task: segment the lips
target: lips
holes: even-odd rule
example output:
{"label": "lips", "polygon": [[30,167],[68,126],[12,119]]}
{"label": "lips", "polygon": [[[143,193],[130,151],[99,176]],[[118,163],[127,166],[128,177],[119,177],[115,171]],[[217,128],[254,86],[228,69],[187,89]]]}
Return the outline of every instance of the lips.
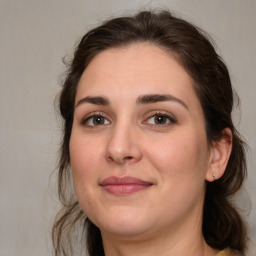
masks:
{"label": "lips", "polygon": [[138,179],[138,178],[126,176],[127,177],[119,177],[114,176],[106,178],[100,184],[104,190],[112,194],[117,195],[127,195],[133,193],[150,188],[150,187],[154,184],[149,182]]}

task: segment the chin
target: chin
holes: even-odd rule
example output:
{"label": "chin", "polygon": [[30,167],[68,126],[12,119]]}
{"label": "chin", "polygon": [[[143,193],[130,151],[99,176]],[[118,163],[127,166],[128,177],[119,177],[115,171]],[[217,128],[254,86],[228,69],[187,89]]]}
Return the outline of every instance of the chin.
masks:
{"label": "chin", "polygon": [[144,233],[151,228],[149,224],[152,223],[147,217],[137,210],[129,208],[130,207],[122,207],[118,206],[120,207],[115,207],[115,209],[111,209],[102,217],[98,220],[95,220],[95,224],[99,227],[100,230],[106,233],[109,233],[113,235],[117,235],[126,237],[140,235]]}

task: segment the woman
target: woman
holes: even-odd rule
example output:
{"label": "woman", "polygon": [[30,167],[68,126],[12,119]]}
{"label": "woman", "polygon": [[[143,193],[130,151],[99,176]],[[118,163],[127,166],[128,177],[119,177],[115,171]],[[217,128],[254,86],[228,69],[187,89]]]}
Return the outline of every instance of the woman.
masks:
{"label": "woman", "polygon": [[[133,17],[122,17],[111,20],[87,33],[77,46],[59,97],[60,112],[64,120],[64,131],[59,166],[59,195],[63,206],[53,226],[53,241],[56,255],[77,255],[78,239],[82,245],[81,250],[85,254],[87,244],[89,255],[104,255],[108,256],[125,255],[242,255],[246,248],[246,230],[242,219],[230,199],[240,188],[246,174],[244,144],[232,123],[231,114],[233,106],[233,92],[227,68],[215,51],[206,34],[191,24],[164,11],[159,13],[149,12],[142,12]],[[76,196],[73,194],[72,179]]]}

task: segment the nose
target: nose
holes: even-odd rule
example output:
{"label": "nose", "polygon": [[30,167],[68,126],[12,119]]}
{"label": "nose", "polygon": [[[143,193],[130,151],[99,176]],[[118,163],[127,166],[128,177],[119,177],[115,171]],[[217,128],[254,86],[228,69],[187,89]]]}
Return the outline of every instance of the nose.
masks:
{"label": "nose", "polygon": [[126,124],[118,124],[117,123],[111,132],[107,145],[106,150],[106,157],[107,161],[116,163],[117,164],[121,165],[121,164],[138,162],[142,157],[142,153],[140,145],[140,141],[138,137],[138,130],[135,129],[138,127],[133,127],[132,125]]}

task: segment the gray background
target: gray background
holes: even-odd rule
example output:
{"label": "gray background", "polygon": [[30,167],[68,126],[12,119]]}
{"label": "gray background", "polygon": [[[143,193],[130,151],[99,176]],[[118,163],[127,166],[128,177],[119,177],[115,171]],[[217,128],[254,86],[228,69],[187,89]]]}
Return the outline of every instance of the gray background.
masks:
{"label": "gray background", "polygon": [[[229,67],[234,85],[241,99],[241,109],[235,112],[236,123],[248,142],[251,150],[248,155],[249,175],[246,185],[246,191],[239,196],[238,200],[249,224],[251,240],[249,256],[256,255],[256,175],[255,171],[256,161],[256,139],[255,135],[256,125],[256,66],[255,62],[256,42],[256,0],[250,0],[175,0],[150,1],[142,0],[78,0],[74,1],[68,0],[0,0],[0,142],[0,245],[0,256],[52,255],[52,251],[50,239],[50,229],[54,214],[59,207],[56,193],[55,176],[51,174],[56,167],[57,150],[59,143],[60,127],[53,105],[54,97],[60,88],[57,81],[64,67],[61,61],[62,57],[71,54],[75,43],[83,33],[105,19],[116,15],[130,13],[135,10],[147,7],[167,7],[182,17],[194,22],[212,35],[218,46],[218,52],[222,55]],[[251,201],[251,211],[248,213],[250,207],[247,194]]]}

